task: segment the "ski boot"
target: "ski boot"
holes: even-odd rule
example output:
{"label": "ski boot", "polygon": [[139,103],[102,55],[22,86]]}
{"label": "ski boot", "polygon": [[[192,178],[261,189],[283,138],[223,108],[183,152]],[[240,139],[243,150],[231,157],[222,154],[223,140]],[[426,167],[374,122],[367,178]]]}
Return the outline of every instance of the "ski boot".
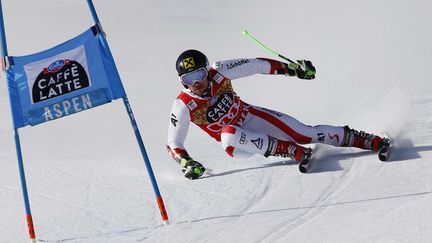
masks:
{"label": "ski boot", "polygon": [[291,141],[286,141],[278,139],[273,137],[269,137],[269,146],[264,156],[266,157],[271,156],[288,157],[296,161],[300,162],[306,159],[310,156],[312,149],[301,146]]}
{"label": "ski boot", "polygon": [[376,152],[379,150],[381,141],[384,139],[380,137],[373,134],[367,133],[364,131],[358,131],[354,129],[351,129],[347,126],[344,127],[345,131],[345,134],[342,146],[347,147],[355,147]]}
{"label": "ski boot", "polygon": [[358,131],[354,129],[350,129],[348,126],[344,126],[345,134],[342,146],[347,147],[355,147],[367,150],[370,150],[378,153],[378,156],[381,161],[387,161],[390,156],[391,148],[391,140],[388,138],[376,136],[377,135],[367,133],[363,131]]}

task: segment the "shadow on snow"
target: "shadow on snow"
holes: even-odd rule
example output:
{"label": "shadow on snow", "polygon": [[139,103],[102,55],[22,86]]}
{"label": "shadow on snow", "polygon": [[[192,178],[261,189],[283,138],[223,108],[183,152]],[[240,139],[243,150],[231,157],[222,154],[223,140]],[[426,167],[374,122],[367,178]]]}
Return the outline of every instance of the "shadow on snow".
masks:
{"label": "shadow on snow", "polygon": [[[318,151],[316,156],[311,165],[309,173],[319,173],[324,172],[339,171],[343,170],[340,164],[341,161],[350,160],[357,158],[369,156],[373,155],[378,163],[385,163],[398,162],[412,160],[421,158],[419,152],[432,151],[432,146],[414,146],[410,139],[402,139],[394,142],[392,153],[390,160],[386,162],[379,161],[378,156],[370,151],[362,151],[362,150],[350,152],[342,152],[347,148],[338,148],[325,145]],[[278,166],[297,165],[297,162],[290,160],[285,160],[254,167],[244,168],[232,170],[214,174],[210,173],[206,176],[201,178],[207,178],[211,177],[224,176],[246,171],[256,170],[274,167]]]}
{"label": "shadow on snow", "polygon": [[317,205],[298,207],[287,208],[268,210],[259,211],[242,214],[233,215],[217,216],[200,219],[193,220],[181,222],[178,224],[193,222],[200,222],[210,220],[228,218],[236,218],[245,216],[250,215],[263,214],[277,212],[291,211],[300,210],[308,210],[318,208],[324,208],[335,207],[343,205],[350,205],[370,202],[388,200],[396,199],[401,198],[406,198],[424,196],[430,196],[432,193],[432,191],[427,191],[425,192],[413,193],[409,194],[390,196],[381,197],[349,201],[343,202],[339,202],[327,204]]}

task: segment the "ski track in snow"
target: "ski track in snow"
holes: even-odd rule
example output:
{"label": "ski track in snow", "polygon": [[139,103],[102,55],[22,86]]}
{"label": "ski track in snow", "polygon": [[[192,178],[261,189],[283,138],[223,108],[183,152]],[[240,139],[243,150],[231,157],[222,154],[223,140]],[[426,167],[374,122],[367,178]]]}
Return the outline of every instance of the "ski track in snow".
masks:
{"label": "ski track in snow", "polygon": [[351,178],[353,177],[352,168],[356,166],[355,159],[352,159],[350,164],[348,168],[344,168],[344,171],[341,176],[330,185],[322,192],[320,196],[317,200],[313,202],[311,208],[302,213],[293,220],[288,221],[284,221],[280,223],[274,228],[278,229],[266,236],[256,241],[258,242],[276,242],[280,237],[280,235],[287,235],[291,234],[305,226],[310,221],[322,214],[326,211],[327,207],[321,207],[322,205],[331,203],[337,200],[337,195],[348,185]]}
{"label": "ski track in snow", "polygon": [[272,184],[271,177],[270,173],[265,173],[261,175],[261,181],[258,188],[256,188],[256,192],[250,201],[248,201],[244,208],[240,210],[238,214],[239,216],[234,218],[234,220],[225,220],[226,223],[221,228],[219,232],[212,236],[208,236],[206,241],[214,241],[214,239],[218,239],[218,237],[223,236],[220,238],[225,238],[226,231],[230,231],[232,227],[241,224],[248,221],[247,217],[249,213],[251,213],[257,205],[259,205],[262,200],[266,198],[268,191]]}

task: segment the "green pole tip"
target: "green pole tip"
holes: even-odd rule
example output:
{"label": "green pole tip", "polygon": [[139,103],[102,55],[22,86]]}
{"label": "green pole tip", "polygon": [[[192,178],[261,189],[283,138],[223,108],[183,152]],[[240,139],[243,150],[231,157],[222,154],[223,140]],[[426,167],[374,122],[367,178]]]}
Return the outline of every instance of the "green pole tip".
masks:
{"label": "green pole tip", "polygon": [[245,29],[242,33],[243,35],[247,35],[248,33],[247,29],[246,31]]}

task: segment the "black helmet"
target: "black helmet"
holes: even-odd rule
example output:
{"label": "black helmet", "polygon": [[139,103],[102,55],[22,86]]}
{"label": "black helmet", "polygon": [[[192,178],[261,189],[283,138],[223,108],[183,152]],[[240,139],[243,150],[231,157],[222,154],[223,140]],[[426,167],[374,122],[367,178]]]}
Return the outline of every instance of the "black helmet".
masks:
{"label": "black helmet", "polygon": [[207,57],[201,52],[197,50],[190,49],[185,51],[181,53],[176,62],[176,69],[179,77],[180,76],[184,74],[195,70],[204,67],[208,69],[209,67],[209,63]]}

